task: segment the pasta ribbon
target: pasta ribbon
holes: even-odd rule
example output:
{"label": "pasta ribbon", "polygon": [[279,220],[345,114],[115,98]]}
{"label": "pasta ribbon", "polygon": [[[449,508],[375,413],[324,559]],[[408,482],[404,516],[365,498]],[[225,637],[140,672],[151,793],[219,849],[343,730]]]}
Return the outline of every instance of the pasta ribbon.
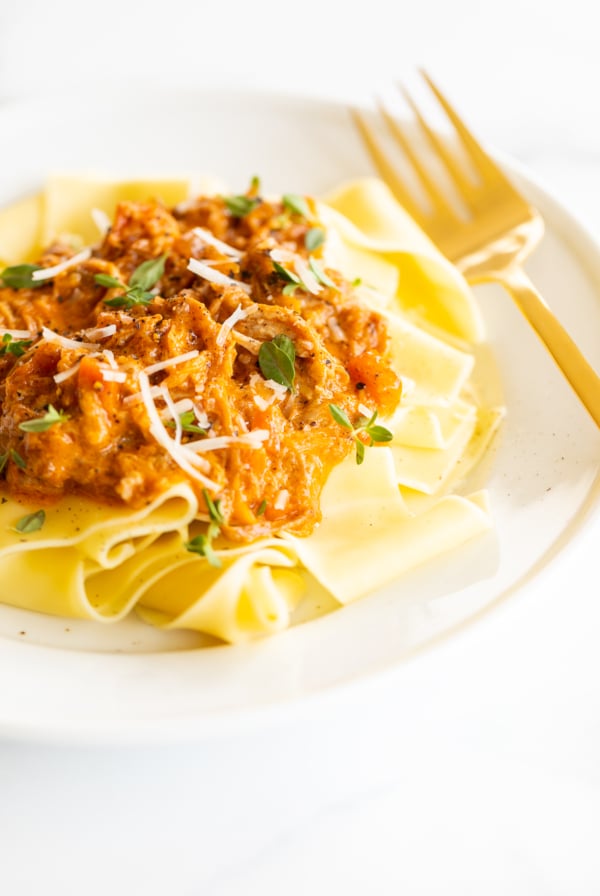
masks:
{"label": "pasta ribbon", "polygon": [[[239,546],[217,537],[213,546],[218,565],[185,549],[191,539],[206,532],[192,486],[179,482],[139,511],[102,505],[72,496],[45,510],[44,526],[28,532],[18,522],[40,509],[8,499],[0,505],[0,571],[5,585],[1,600],[15,606],[51,614],[115,623],[134,609],[146,622],[168,629],[186,627],[234,644],[277,632],[306,617],[311,585],[332,604],[343,606],[394,580],[406,571],[487,531],[492,525],[486,492],[454,493],[485,452],[503,416],[503,408],[482,405],[472,384],[476,361],[472,346],[483,338],[483,319],[470,289],[461,276],[403,210],[383,182],[368,177],[342,185],[315,206],[326,233],[323,263],[361,281],[361,298],[385,316],[394,367],[403,384],[402,404],[388,420],[380,421],[393,433],[390,443],[368,449],[360,466],[351,455],[332,469],[321,496],[322,521],[308,538],[285,533]],[[55,175],[42,193],[0,211],[0,258],[8,265],[32,259],[42,244],[62,233],[76,234],[87,244],[98,240],[98,227],[89,215],[92,207],[111,216],[118,201],[160,197],[168,206],[185,201],[190,190],[187,179],[116,181]]]}

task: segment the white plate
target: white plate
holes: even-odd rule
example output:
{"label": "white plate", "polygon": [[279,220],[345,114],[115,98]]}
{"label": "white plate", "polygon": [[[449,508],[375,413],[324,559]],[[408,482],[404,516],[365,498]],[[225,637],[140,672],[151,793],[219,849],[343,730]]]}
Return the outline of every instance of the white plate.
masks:
{"label": "white plate", "polygon": [[[479,290],[492,348],[498,360],[509,415],[502,432],[478,477],[488,479],[496,530],[348,608],[265,641],[246,646],[197,649],[193,634],[161,634],[133,620],[113,627],[50,618],[0,605],[0,731],[36,737],[174,737],[234,728],[250,715],[260,715],[394,666],[521,588],[535,575],[573,538],[593,507],[597,507],[600,436],[547,355],[502,291],[489,287]],[[344,107],[330,102],[230,91],[155,91],[145,94],[101,94],[5,107],[0,113],[3,153],[0,186],[1,205],[39,186],[50,170],[100,170],[117,174],[204,173],[219,175],[235,189],[243,188],[252,174],[260,173],[266,190],[322,193],[343,180],[371,171]],[[529,266],[532,277],[595,366],[600,367],[600,249],[553,199],[523,175],[516,177],[546,219],[548,234]]]}

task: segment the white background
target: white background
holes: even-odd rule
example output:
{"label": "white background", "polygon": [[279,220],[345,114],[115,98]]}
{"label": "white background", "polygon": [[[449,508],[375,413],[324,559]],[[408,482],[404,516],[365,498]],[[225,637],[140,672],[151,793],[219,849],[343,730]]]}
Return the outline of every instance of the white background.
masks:
{"label": "white background", "polygon": [[[73,747],[0,743],[0,891],[4,894],[230,894],[443,894],[447,896],[547,896],[600,894],[600,676],[598,588],[596,565],[599,527],[577,545],[579,563],[589,566],[590,584],[585,593],[572,590],[566,568],[441,649],[434,665],[424,655],[391,677],[328,700],[301,719],[276,722],[234,738],[156,747]],[[183,84],[239,83],[357,97],[425,63],[487,140],[527,164],[600,237],[600,131],[598,23],[593,0],[506,0],[501,4],[475,0],[400,2],[203,2],[75,4],[69,0],[0,0],[0,102],[43,92],[51,105],[60,88],[93,81]]]}

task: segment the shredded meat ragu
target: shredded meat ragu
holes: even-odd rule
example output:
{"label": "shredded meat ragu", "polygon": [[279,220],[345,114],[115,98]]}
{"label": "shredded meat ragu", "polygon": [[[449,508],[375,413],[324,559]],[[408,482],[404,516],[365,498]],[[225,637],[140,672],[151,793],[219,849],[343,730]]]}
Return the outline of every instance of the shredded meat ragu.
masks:
{"label": "shredded meat ragu", "polygon": [[[267,430],[268,438],[255,445],[236,443],[204,453],[203,473],[218,487],[212,490],[226,520],[222,533],[237,540],[248,540],[283,529],[304,535],[320,520],[319,495],[329,471],[353,449],[352,435],[332,418],[328,404],[335,403],[356,421],[361,403],[389,414],[400,399],[400,383],[388,360],[388,338],[384,318],[358,300],[350,284],[336,271],[326,271],[336,287],[323,287],[317,296],[299,288],[290,296],[268,253],[279,247],[307,259],[304,238],[308,227],[319,223],[286,213],[282,203],[261,201],[245,218],[233,217],[220,197],[202,198],[171,213],[155,202],[119,204],[111,230],[89,260],[63,272],[37,289],[0,289],[0,327],[39,333],[22,358],[7,352],[0,358],[0,443],[8,492],[44,504],[71,492],[104,502],[142,506],[175,482],[186,479],[202,499],[202,483],[188,477],[150,433],[150,421],[143,401],[125,399],[140,392],[139,373],[147,366],[197,350],[197,356],[151,375],[150,384],[166,387],[174,403],[186,398],[209,425],[207,438]],[[102,273],[126,283],[140,263],[166,254],[166,266],[151,303],[126,309],[108,307],[104,301],[121,292],[98,285],[94,276]],[[280,334],[292,339],[296,353],[294,393],[273,390],[261,375],[256,348]],[[98,351],[63,347],[40,337],[43,325],[68,338],[89,341],[82,330],[113,325],[117,332],[99,340]],[[187,267],[190,257],[213,263],[214,269],[251,287],[250,295],[237,285],[217,286],[193,274]],[[23,432],[18,425],[42,416],[51,404],[67,417],[42,432]],[[243,254],[238,262],[195,235],[194,227],[204,227]],[[46,268],[73,254],[65,245],[50,247],[38,262]],[[241,305],[244,314],[220,346],[218,338],[222,323]],[[111,360],[127,375],[124,383],[104,380],[101,371]],[[155,404],[166,422],[169,417],[164,399],[158,396]],[[57,384],[54,375],[75,368],[74,374]],[[183,434],[183,445],[203,437],[192,432]]]}

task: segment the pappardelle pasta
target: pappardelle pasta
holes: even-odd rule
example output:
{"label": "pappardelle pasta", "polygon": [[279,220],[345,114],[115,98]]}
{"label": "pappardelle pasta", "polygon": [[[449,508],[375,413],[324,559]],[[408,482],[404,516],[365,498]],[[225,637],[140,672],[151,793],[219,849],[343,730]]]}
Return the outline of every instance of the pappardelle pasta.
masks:
{"label": "pappardelle pasta", "polygon": [[2,601],[46,613],[114,623],[133,609],[146,621],[165,628],[189,628],[235,643],[287,628],[312,590],[339,606],[356,600],[438,554],[456,547],[492,526],[485,492],[458,494],[455,489],[482,456],[502,416],[502,408],[483,406],[473,385],[474,345],[484,337],[481,316],[468,286],[376,178],[347,183],[321,201],[295,194],[266,198],[256,177],[243,195],[211,190],[190,200],[187,181],[117,182],[54,176],[41,195],[0,211],[0,460],[3,478],[0,511],[0,570],[10,586]]}

